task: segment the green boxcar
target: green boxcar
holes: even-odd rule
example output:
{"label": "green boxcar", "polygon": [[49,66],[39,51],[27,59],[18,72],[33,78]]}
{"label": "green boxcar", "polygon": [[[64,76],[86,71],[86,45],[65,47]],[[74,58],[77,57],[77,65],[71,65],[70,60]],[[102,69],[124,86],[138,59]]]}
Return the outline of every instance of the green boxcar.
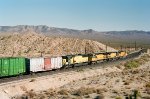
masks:
{"label": "green boxcar", "polygon": [[24,58],[0,58],[0,77],[11,76],[22,74],[26,72],[26,59]]}

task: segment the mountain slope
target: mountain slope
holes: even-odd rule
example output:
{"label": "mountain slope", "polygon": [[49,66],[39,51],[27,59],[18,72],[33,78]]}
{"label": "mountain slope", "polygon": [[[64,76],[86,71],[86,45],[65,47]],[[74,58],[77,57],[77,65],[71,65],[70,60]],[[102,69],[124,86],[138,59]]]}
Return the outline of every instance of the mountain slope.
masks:
{"label": "mountain slope", "polygon": [[134,43],[135,41],[139,44],[150,44],[150,32],[142,31],[135,31],[137,30],[129,31],[117,31],[101,32],[95,31],[91,29],[87,30],[78,30],[63,28],[50,27],[43,25],[33,26],[23,25],[20,25],[16,26],[0,26],[0,33],[2,34],[15,33],[19,33],[23,34],[27,32],[34,32],[46,35],[46,36],[63,37],[61,36],[66,37],[78,38],[85,39],[89,39],[98,41],[102,42],[113,43],[117,42],[122,43]]}
{"label": "mountain slope", "polygon": [[[21,34],[17,34],[5,36],[1,36],[0,39],[0,46],[1,44],[0,51],[0,57],[12,57],[10,56],[17,57],[23,56],[26,57],[36,57],[45,56],[43,57],[50,56],[58,56],[74,54],[86,54],[91,53],[102,52],[106,50],[106,46],[103,44],[96,41],[89,40],[83,39],[66,38],[60,37],[49,37],[39,34],[33,32],[29,32],[22,35]],[[116,50],[108,46],[107,51],[116,51]]]}

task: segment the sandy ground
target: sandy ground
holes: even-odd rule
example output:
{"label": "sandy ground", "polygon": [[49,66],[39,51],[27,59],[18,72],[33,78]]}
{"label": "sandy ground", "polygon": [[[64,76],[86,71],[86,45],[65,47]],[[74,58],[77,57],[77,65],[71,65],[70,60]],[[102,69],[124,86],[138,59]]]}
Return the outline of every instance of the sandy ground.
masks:
{"label": "sandy ground", "polygon": [[[135,69],[129,70],[125,70],[123,66],[122,65],[123,63],[114,66],[102,68],[93,68],[81,70],[67,72],[51,75],[46,76],[42,77],[26,79],[27,80],[15,81],[3,84],[0,84],[0,99],[6,99],[15,98],[22,95],[23,94],[27,94],[27,93],[34,97],[35,95],[35,99],[46,99],[48,98],[45,94],[48,90],[60,92],[60,94],[55,94],[54,96],[50,96],[49,99],[54,99],[54,98],[58,99],[63,98],[68,99],[73,98],[77,98],[81,99],[84,98],[89,99],[98,97],[102,97],[105,99],[113,99],[117,97],[121,97],[123,98],[127,95],[129,95],[133,93],[132,91],[137,89],[140,93],[142,98],[146,97],[150,97],[150,89],[146,87],[146,84],[150,82],[150,61]],[[81,91],[81,89],[84,90],[91,90],[86,93]],[[71,94],[70,90],[71,91],[73,92],[77,91],[81,93],[77,93]],[[148,99],[150,98],[146,98],[144,99]],[[66,90],[68,91],[63,91]]]}

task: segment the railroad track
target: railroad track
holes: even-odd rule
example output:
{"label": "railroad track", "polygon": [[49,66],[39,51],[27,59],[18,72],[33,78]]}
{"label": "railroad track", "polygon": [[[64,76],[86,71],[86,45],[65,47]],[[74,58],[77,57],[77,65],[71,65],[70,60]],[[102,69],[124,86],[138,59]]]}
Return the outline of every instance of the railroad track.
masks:
{"label": "railroad track", "polygon": [[68,72],[73,71],[82,70],[86,68],[91,68],[95,69],[109,67],[113,65],[118,65],[122,62],[127,62],[125,61],[132,60],[132,59],[137,57],[142,53],[137,52],[133,53],[127,57],[122,59],[107,61],[109,62],[101,62],[96,64],[88,65],[87,64],[82,66],[71,68],[61,69],[57,70],[49,71],[34,73],[27,75],[21,75],[13,77],[1,78],[0,81],[0,86],[2,86],[8,84],[14,83],[17,82],[21,82],[29,79],[32,78],[44,77],[44,76],[57,74],[60,73]]}

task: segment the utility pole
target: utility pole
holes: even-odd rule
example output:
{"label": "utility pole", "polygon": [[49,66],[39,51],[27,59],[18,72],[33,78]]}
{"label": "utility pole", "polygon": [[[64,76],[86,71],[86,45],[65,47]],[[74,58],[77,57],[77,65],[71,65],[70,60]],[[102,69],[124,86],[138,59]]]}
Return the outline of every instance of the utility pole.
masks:
{"label": "utility pole", "polygon": [[87,53],[86,48],[86,44],[85,47],[85,55]]}
{"label": "utility pole", "polygon": [[41,51],[41,57],[43,57],[43,51]]}
{"label": "utility pole", "polygon": [[107,43],[106,45],[106,53],[107,51]]}
{"label": "utility pole", "polygon": [[136,44],[136,40],[135,42],[135,51],[137,46]]}
{"label": "utility pole", "polygon": [[122,47],[124,46],[120,45],[120,48],[122,52]]}

